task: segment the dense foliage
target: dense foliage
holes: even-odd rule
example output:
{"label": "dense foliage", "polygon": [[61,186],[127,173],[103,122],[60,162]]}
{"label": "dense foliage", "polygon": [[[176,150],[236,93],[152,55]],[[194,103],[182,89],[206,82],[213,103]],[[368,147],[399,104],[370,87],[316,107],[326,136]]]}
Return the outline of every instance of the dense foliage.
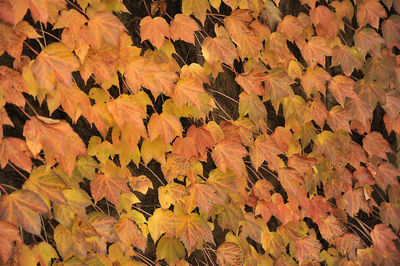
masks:
{"label": "dense foliage", "polygon": [[9,61],[0,66],[0,167],[0,262],[9,265],[124,265],[148,264],[273,265],[310,264],[343,265],[399,265],[400,194],[397,146],[400,132],[400,0],[338,0],[332,1],[300,0],[296,11],[282,16],[281,11],[288,0],[234,0],[130,1],[108,0],[0,0],[0,54]]}

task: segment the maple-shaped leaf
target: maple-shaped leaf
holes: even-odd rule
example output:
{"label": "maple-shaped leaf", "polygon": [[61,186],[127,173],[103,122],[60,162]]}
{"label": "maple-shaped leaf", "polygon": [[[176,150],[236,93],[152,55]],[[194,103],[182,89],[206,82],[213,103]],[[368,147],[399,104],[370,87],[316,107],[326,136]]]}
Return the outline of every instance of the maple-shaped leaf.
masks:
{"label": "maple-shaped leaf", "polygon": [[263,73],[256,69],[252,69],[250,72],[242,74],[236,76],[235,80],[243,89],[245,91],[249,94],[254,93],[261,96],[264,93],[264,89],[261,83],[267,79],[267,74]]}
{"label": "maple-shaped leaf", "polygon": [[253,93],[248,93],[244,92],[239,95],[239,115],[242,117],[248,114],[249,118],[260,128],[266,128],[267,113],[266,109],[263,103],[258,96]]}
{"label": "maple-shaped leaf", "polygon": [[350,259],[356,260],[357,249],[360,249],[364,247],[364,245],[360,238],[356,235],[351,233],[345,233],[342,237],[338,237],[333,240],[333,242],[339,252],[344,255],[348,255]]}
{"label": "maple-shaped leaf", "polygon": [[25,99],[22,93],[24,92],[29,93],[28,86],[21,74],[14,70],[5,66],[0,66],[0,88],[2,91],[0,95],[0,103],[2,106],[7,102],[23,107],[25,104]]}
{"label": "maple-shaped leaf", "polygon": [[304,29],[303,25],[300,22],[298,18],[291,15],[286,15],[280,23],[278,24],[277,31],[282,32],[288,40],[292,42],[297,40],[301,35],[303,33]]}
{"label": "maple-shaped leaf", "polygon": [[294,96],[293,90],[290,85],[295,82],[286,72],[279,68],[274,68],[269,72],[265,81],[266,93],[270,98],[275,110],[278,110],[278,107],[281,102],[283,97],[290,97]]}
{"label": "maple-shaped leaf", "polygon": [[158,260],[164,259],[168,264],[169,265],[186,265],[184,264],[178,264],[179,260],[185,257],[185,249],[182,243],[176,239],[175,238],[171,238],[167,236],[163,236],[160,240],[157,245],[156,252],[156,256]]}
{"label": "maple-shaped leaf", "polygon": [[121,129],[125,128],[128,125],[132,125],[136,130],[139,135],[145,138],[147,137],[146,129],[144,125],[143,119],[147,116],[145,109],[136,101],[134,97],[130,95],[122,94],[118,98],[114,100],[110,100],[107,104],[108,111],[112,114],[116,122]]}
{"label": "maple-shaped leaf", "polygon": [[274,140],[273,138],[264,134],[259,136],[256,140],[250,147],[250,153],[251,161],[257,170],[262,164],[265,160],[272,168],[278,169],[280,165],[279,166],[280,160],[278,155],[283,153],[283,152]]}
{"label": "maple-shaped leaf", "polygon": [[212,232],[209,226],[205,220],[201,216],[196,213],[191,213],[187,215],[183,215],[179,216],[175,224],[177,237],[183,242],[189,254],[191,254],[198,244],[205,242],[214,243]]}
{"label": "maple-shaped leaf", "polygon": [[186,104],[191,104],[195,107],[199,109],[201,108],[201,102],[200,95],[205,93],[205,91],[202,83],[195,79],[189,78],[181,78],[177,83],[175,87],[174,86],[174,91],[172,97],[173,101],[180,107],[182,107]]}
{"label": "maple-shaped leaf", "polygon": [[332,94],[340,105],[344,106],[345,101],[346,97],[352,98],[357,96],[353,89],[355,85],[355,82],[350,78],[346,76],[342,75],[336,75],[330,80],[329,85],[329,89]]}
{"label": "maple-shaped leaf", "polygon": [[172,40],[176,40],[180,39],[186,42],[190,43],[195,44],[195,41],[194,32],[200,30],[200,29],[196,21],[191,18],[190,17],[183,14],[176,14],[174,18],[170,23],[170,32]]}
{"label": "maple-shaped leaf", "polygon": [[32,247],[32,252],[37,259],[38,259],[40,264],[43,265],[47,266],[51,265],[52,258],[53,259],[59,259],[59,256],[56,251],[55,248],[48,243],[46,242],[41,242]]}
{"label": "maple-shaped leaf", "polygon": [[47,213],[49,209],[42,199],[35,193],[31,191],[25,190],[19,190],[7,195],[3,195],[0,200],[0,220],[8,221],[16,225],[21,225],[27,232],[35,234],[40,236],[41,228],[41,221],[38,213]]}
{"label": "maple-shaped leaf", "polygon": [[372,119],[373,115],[373,110],[368,103],[358,97],[353,97],[355,98],[347,99],[344,106],[347,113],[351,116],[352,120],[354,119],[360,121],[365,128],[369,129],[370,125],[371,124],[369,124]]}
{"label": "maple-shaped leaf", "polygon": [[396,33],[400,31],[400,16],[395,14],[393,14],[388,19],[383,22],[382,29],[382,33],[385,40],[389,48],[392,49],[394,45],[399,46],[400,42],[400,38],[399,37]]}
{"label": "maple-shaped leaf", "polygon": [[149,188],[152,188],[153,190],[153,185],[150,179],[144,175],[141,175],[139,176],[130,177],[129,180],[129,184],[131,188],[135,191],[137,191],[143,194],[146,194]]}
{"label": "maple-shaped leaf", "polygon": [[185,193],[186,191],[185,186],[182,185],[174,182],[170,183],[169,183],[164,187],[162,187],[162,186],[158,188],[158,197],[160,204],[163,209],[168,209],[172,203],[172,205],[178,204],[182,204],[184,199]]}
{"label": "maple-shaped leaf", "polygon": [[353,175],[357,180],[359,184],[359,185],[363,186],[365,185],[369,185],[373,186],[376,182],[371,173],[366,167],[362,166],[360,166],[357,170],[353,172]]}
{"label": "maple-shaped leaf", "polygon": [[382,162],[378,167],[377,172],[375,177],[378,185],[383,189],[384,189],[385,191],[389,184],[390,185],[394,186],[398,186],[398,178],[396,177],[400,176],[400,170],[392,165],[391,163],[387,162]]}
{"label": "maple-shaped leaf", "polygon": [[227,173],[225,173],[218,169],[212,169],[214,170],[210,171],[208,179],[205,181],[209,184],[214,187],[218,195],[222,197],[223,201],[226,197],[226,195],[230,195],[234,194],[238,192],[238,188],[236,182],[236,174],[232,171],[227,171]]}
{"label": "maple-shaped leaf", "polygon": [[47,165],[54,165],[57,161],[63,170],[69,175],[71,175],[75,165],[76,157],[79,156],[86,156],[86,147],[80,137],[76,134],[68,123],[64,121],[55,120],[47,118],[38,117],[32,117],[31,120],[27,121],[24,127],[24,131],[23,133],[26,139],[27,145],[35,157],[43,148],[45,154]]}
{"label": "maple-shaped leaf", "polygon": [[378,0],[365,0],[357,2],[357,21],[360,28],[364,26],[368,23],[373,27],[376,29],[379,29],[379,20],[382,18],[386,18],[387,16],[386,12],[384,8],[380,3]]}
{"label": "maple-shaped leaf", "polygon": [[14,241],[19,243],[20,241],[21,243],[21,238],[19,234],[20,233],[17,227],[13,224],[9,222],[5,221],[0,221],[0,257],[3,262],[7,262],[10,257],[12,253],[13,245]]}
{"label": "maple-shaped leaf", "polygon": [[[67,189],[63,190],[63,193],[66,199],[67,199],[68,205],[72,211],[82,218],[82,219],[87,220],[86,210],[85,208],[93,203],[91,198],[86,192],[79,188],[73,188],[71,189]],[[60,208],[60,210],[67,213],[68,215],[68,208]]]}
{"label": "maple-shaped leaf", "polygon": [[351,21],[353,17],[354,13],[354,8],[353,3],[349,0],[345,0],[340,2],[338,1],[333,1],[333,2],[329,4],[334,7],[336,12],[335,12],[337,17],[339,18],[343,18],[345,17],[349,19],[349,21]]}
{"label": "maple-shaped leaf", "polygon": [[181,124],[177,117],[167,113],[158,114],[154,113],[151,117],[148,126],[150,141],[153,141],[159,137],[163,140],[166,145],[171,143],[172,140],[177,136],[181,136],[183,129]]}
{"label": "maple-shaped leaf", "polygon": [[397,230],[399,230],[400,226],[400,208],[395,204],[386,202],[382,202],[380,205],[380,218],[382,219],[383,223],[387,225],[391,225]]}
{"label": "maple-shaped leaf", "polygon": [[183,0],[182,3],[182,13],[187,16],[190,16],[192,13],[203,25],[204,23],[206,18],[206,14],[207,10],[211,10],[210,8],[209,1],[207,0]]}
{"label": "maple-shaped leaf", "polygon": [[146,249],[147,244],[147,240],[143,235],[141,231],[138,227],[131,219],[126,216],[123,216],[120,220],[115,223],[113,227],[117,234],[123,245],[123,249],[126,250],[132,245],[138,248],[143,251]]}
{"label": "maple-shaped leaf", "polygon": [[218,246],[217,252],[216,250],[217,258],[217,263],[220,265],[242,265],[243,259],[244,259],[243,252],[239,245],[235,243],[231,242],[225,242]]}
{"label": "maple-shaped leaf", "polygon": [[311,9],[310,13],[310,17],[312,22],[315,26],[317,35],[321,36],[325,36],[331,38],[335,38],[336,36],[339,32],[339,21],[334,12],[333,12],[327,7],[323,5],[319,5],[318,7],[314,8]]}
{"label": "maple-shaped leaf", "polygon": [[225,37],[214,37],[216,38],[207,37],[202,44],[202,52],[204,57],[207,62],[220,62],[225,63],[232,66],[234,61],[238,56],[237,50],[231,40]]}
{"label": "maple-shaped leaf", "polygon": [[7,24],[0,23],[0,33],[4,36],[10,36],[7,38],[3,38],[0,42],[0,52],[7,51],[7,53],[13,57],[18,61],[20,61],[21,55],[23,48],[23,43],[26,38],[39,38],[41,37],[36,31],[28,22],[24,21],[20,21],[18,24],[13,27]]}
{"label": "maple-shaped leaf", "polygon": [[189,128],[186,136],[194,139],[196,145],[195,146],[201,158],[206,153],[207,149],[212,149],[213,147],[216,143],[211,134],[204,126],[202,127],[198,127],[198,128],[193,125],[189,127]]}
{"label": "maple-shaped leaf", "polygon": [[366,202],[362,187],[353,190],[351,189],[344,194],[341,200],[341,201],[340,205],[344,207],[342,208],[345,209],[348,214],[353,217],[358,213],[360,209],[365,209],[366,205]]}
{"label": "maple-shaped leaf", "polygon": [[215,204],[223,204],[222,200],[216,192],[214,187],[206,183],[192,183],[187,190],[188,194],[186,198],[186,211],[189,213],[195,208],[197,207],[206,214],[209,215]]}
{"label": "maple-shaped leaf", "polygon": [[67,259],[74,255],[74,253],[81,256],[86,259],[87,255],[87,247],[84,236],[81,231],[74,228],[69,229],[64,226],[60,224],[54,229],[54,239],[58,253],[65,259]]}
{"label": "maple-shaped leaf", "polygon": [[317,67],[311,68],[309,67],[301,78],[301,84],[303,87],[307,96],[310,97],[311,93],[318,91],[324,95],[326,94],[326,82],[330,80],[331,78],[330,74],[324,69],[318,66]]}
{"label": "maple-shaped leaf", "polygon": [[341,106],[337,105],[336,105],[329,111],[327,121],[328,124],[331,128],[335,132],[341,129],[347,132],[351,133],[349,122],[350,118],[351,118]]}
{"label": "maple-shaped leaf", "polygon": [[243,167],[244,167],[244,163],[242,158],[248,155],[247,151],[241,144],[237,142],[227,141],[226,140],[218,143],[215,147],[211,154],[213,159],[215,163],[219,169],[226,173],[228,168],[234,171],[239,175],[241,175]]}
{"label": "maple-shaped leaf", "polygon": [[117,220],[113,217],[100,212],[92,212],[88,214],[88,221],[89,223],[102,238],[107,242],[113,242],[118,238],[113,228],[113,224],[117,222]]}
{"label": "maple-shaped leaf", "polygon": [[162,45],[165,39],[165,37],[169,38],[170,36],[170,30],[169,25],[164,18],[160,17],[157,17],[153,18],[149,16],[147,16],[141,20],[140,25],[140,35],[142,42],[146,40],[149,40],[155,47],[159,49]]}
{"label": "maple-shaped leaf", "polygon": [[61,11],[61,13],[57,18],[57,22],[53,25],[53,29],[69,28],[73,29],[74,32],[78,32],[78,29],[83,25],[88,22],[88,20],[84,15],[80,13],[75,9],[68,9],[70,10],[65,10]]}
{"label": "maple-shaped leaf", "polygon": [[344,229],[343,231],[343,226],[338,219],[334,216],[331,215],[324,219],[323,219],[319,226],[319,227],[322,237],[328,241],[331,241],[337,237],[343,235]]}
{"label": "maple-shaped leaf", "polygon": [[0,165],[3,169],[9,161],[24,170],[30,172],[32,168],[32,162],[30,158],[33,156],[28,147],[25,141],[21,140],[23,139],[9,137],[9,138],[0,139]]}
{"label": "maple-shaped leaf", "polygon": [[151,236],[154,242],[155,242],[159,239],[161,235],[165,233],[169,237],[174,238],[176,234],[175,229],[176,216],[175,215],[171,210],[161,209],[163,208],[159,208],[154,211],[154,212],[152,216],[148,218],[148,228]]}
{"label": "maple-shaped leaf", "polygon": [[343,46],[335,46],[332,50],[332,64],[333,66],[338,65],[340,65],[342,70],[345,75],[350,76],[352,73],[354,69],[362,69],[363,65],[364,59],[357,49],[356,47],[350,47],[342,45]]}
{"label": "maple-shaped leaf", "polygon": [[[253,23],[250,23],[254,18],[251,10],[245,9],[232,10],[234,11],[230,15],[224,19],[224,23],[230,37],[238,46],[239,53],[241,57],[254,57],[258,56],[260,50],[262,50],[262,42],[265,36],[258,36],[257,31],[253,26]],[[273,21],[270,22],[274,23]]]}
{"label": "maple-shaped leaf", "polygon": [[23,184],[23,189],[32,191],[38,194],[45,202],[49,200],[58,203],[63,204],[67,204],[67,201],[65,197],[62,192],[63,189],[67,189],[68,187],[66,183],[63,180],[55,171],[48,169],[44,166],[40,166],[40,167],[33,169],[30,175],[28,180]]}
{"label": "maple-shaped leaf", "polygon": [[380,50],[381,46],[385,43],[385,40],[373,29],[368,27],[364,27],[364,28],[357,30],[354,35],[354,42],[355,46],[365,53],[372,52],[372,54],[377,56],[381,56],[381,52]]}
{"label": "maple-shaped leaf", "polygon": [[37,57],[31,67],[32,72],[36,80],[40,86],[48,90],[53,90],[56,82],[62,82],[65,86],[70,87],[72,86],[72,76],[71,72],[77,70],[80,65],[79,61],[73,53],[63,44],[59,42],[55,42],[45,47]]}
{"label": "maple-shaped leaf", "polygon": [[377,156],[384,159],[388,159],[386,153],[391,153],[392,151],[389,144],[387,140],[383,138],[382,134],[374,131],[366,135],[363,140],[363,148],[366,150],[370,157],[375,156]]}
{"label": "maple-shaped leaf", "polygon": [[315,238],[315,236],[310,235],[303,238],[295,241],[294,246],[294,247],[296,251],[296,257],[300,264],[308,258],[310,258],[314,259],[318,261],[320,260],[319,254],[322,247],[321,243]]}
{"label": "maple-shaped leaf", "polygon": [[102,41],[104,41],[112,46],[119,47],[120,43],[120,36],[121,32],[125,30],[123,23],[115,16],[111,12],[103,10],[105,11],[99,11],[90,17],[88,24],[88,28],[91,35],[93,35],[95,42],[91,41],[91,45],[96,48],[100,47]]}
{"label": "maple-shaped leaf", "polygon": [[395,243],[392,241],[398,239],[398,238],[394,232],[387,226],[383,224],[377,224],[379,225],[375,225],[375,226],[371,233],[371,238],[373,242],[374,245],[380,250],[391,250],[396,251],[397,249]]}
{"label": "maple-shaped leaf", "polygon": [[121,197],[121,192],[130,192],[130,191],[127,185],[128,180],[123,177],[112,174],[107,173],[101,174],[97,174],[95,179],[90,182],[90,186],[92,195],[95,202],[99,201],[100,199],[104,197],[108,200],[115,205],[118,205]]}
{"label": "maple-shaped leaf", "polygon": [[302,54],[304,58],[309,66],[309,67],[313,67],[318,63],[325,67],[325,56],[331,56],[332,54],[332,50],[329,46],[328,41],[325,37],[319,36],[313,36],[307,43],[304,47],[302,51]]}

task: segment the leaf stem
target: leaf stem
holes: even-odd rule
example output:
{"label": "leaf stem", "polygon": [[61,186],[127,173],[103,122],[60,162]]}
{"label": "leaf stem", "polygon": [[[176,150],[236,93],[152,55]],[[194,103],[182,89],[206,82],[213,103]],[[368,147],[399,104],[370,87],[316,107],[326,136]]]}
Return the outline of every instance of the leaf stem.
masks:
{"label": "leaf stem", "polygon": [[37,55],[39,55],[39,53],[33,48],[25,41],[24,40],[24,44],[32,51]]}
{"label": "leaf stem", "polygon": [[0,188],[6,195],[10,195],[8,193],[0,183]]}
{"label": "leaf stem", "polygon": [[14,163],[9,162],[9,165],[21,176],[26,180],[27,180],[29,179],[12,164]]}

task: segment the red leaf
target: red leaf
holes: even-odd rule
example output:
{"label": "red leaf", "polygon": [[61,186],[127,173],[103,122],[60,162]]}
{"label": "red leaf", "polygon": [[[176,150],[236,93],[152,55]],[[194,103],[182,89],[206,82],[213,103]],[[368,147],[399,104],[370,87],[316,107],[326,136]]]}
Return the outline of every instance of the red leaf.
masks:
{"label": "red leaf", "polygon": [[392,151],[389,144],[387,140],[383,138],[382,134],[378,132],[371,132],[364,137],[363,142],[363,146],[365,150],[366,150],[370,157],[375,156],[377,156],[383,159],[387,159],[387,157],[386,153],[391,153]]}
{"label": "red leaf", "polygon": [[371,237],[374,245],[380,250],[384,251],[385,250],[391,250],[396,251],[396,246],[394,242],[392,241],[397,239],[399,239],[398,238],[389,227],[383,224],[379,224],[374,227],[374,229],[371,233]]}

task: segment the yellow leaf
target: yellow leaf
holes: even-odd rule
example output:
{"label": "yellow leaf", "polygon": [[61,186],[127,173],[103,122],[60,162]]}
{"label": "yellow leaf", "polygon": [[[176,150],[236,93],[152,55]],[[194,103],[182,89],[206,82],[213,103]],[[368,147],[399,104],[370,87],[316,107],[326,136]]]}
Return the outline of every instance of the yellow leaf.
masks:
{"label": "yellow leaf", "polygon": [[169,265],[175,265],[177,261],[185,257],[185,249],[181,242],[173,238],[167,237],[168,236],[163,236],[160,240],[157,245],[156,251],[156,255],[158,260],[164,259],[168,264]]}

